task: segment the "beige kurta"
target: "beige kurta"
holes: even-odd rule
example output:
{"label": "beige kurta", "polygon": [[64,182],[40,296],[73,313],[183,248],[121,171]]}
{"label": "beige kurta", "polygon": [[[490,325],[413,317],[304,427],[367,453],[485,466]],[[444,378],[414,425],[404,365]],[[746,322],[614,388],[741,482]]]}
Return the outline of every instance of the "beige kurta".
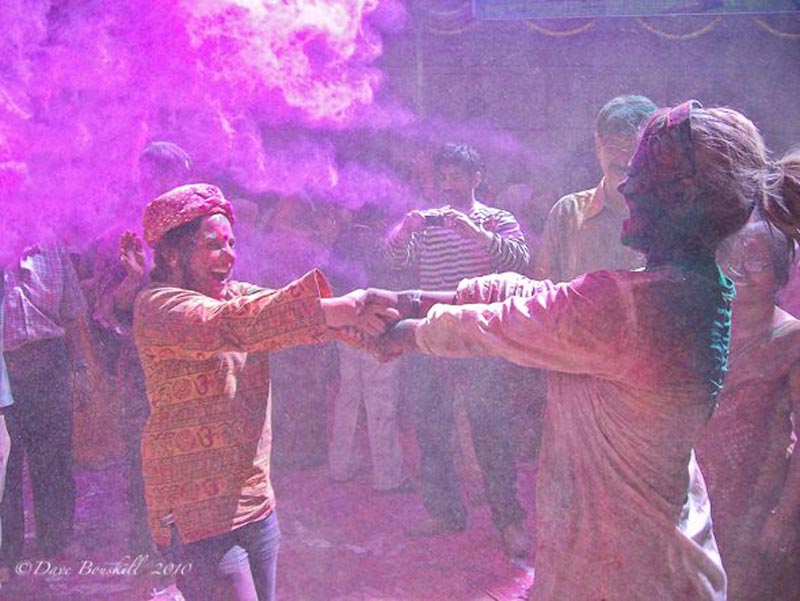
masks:
{"label": "beige kurta", "polygon": [[222,534],[268,516],[276,502],[270,479],[271,429],[270,375],[267,351],[326,340],[329,334],[319,299],[331,295],[323,275],[316,270],[278,290],[269,290],[238,282],[229,284],[230,300],[220,301],[191,290],[154,284],[145,289],[135,301],[134,334],[144,371],[151,412],[142,439],[142,467],[145,483],[149,525],[157,545],[170,543],[170,530],[161,521],[171,513],[183,541],[187,543]]}
{"label": "beige kurta", "polygon": [[597,272],[564,284],[533,281],[511,274],[466,280],[459,286],[458,306],[435,305],[417,331],[417,344],[427,353],[451,357],[497,355],[523,366],[552,369],[537,483],[537,544],[533,598],[558,600],[725,599],[726,579],[711,529],[710,510],[704,483],[693,456],[692,443],[705,425],[713,404],[708,384],[697,372],[704,358],[691,333],[696,315],[670,315],[661,299],[678,289],[709,289],[693,272],[665,269],[643,272]]}
{"label": "beige kurta", "polygon": [[557,282],[569,281],[581,274],[608,269],[634,269],[644,266],[644,256],[621,243],[620,231],[629,211],[623,207],[615,210],[606,200],[602,180],[596,188],[570,194],[558,200],[549,212],[540,243],[535,255],[535,266],[533,272],[537,278],[544,278]]}

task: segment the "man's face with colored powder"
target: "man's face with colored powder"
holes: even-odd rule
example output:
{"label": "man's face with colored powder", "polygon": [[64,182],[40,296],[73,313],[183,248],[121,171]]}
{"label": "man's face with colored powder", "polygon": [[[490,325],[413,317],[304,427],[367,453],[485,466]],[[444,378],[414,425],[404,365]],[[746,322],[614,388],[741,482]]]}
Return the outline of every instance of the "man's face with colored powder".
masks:
{"label": "man's face with colored powder", "polygon": [[203,218],[200,228],[194,239],[193,247],[190,252],[186,277],[188,287],[218,300],[223,298],[226,285],[230,278],[237,254],[234,249],[235,241],[230,222],[224,215],[214,214]]}

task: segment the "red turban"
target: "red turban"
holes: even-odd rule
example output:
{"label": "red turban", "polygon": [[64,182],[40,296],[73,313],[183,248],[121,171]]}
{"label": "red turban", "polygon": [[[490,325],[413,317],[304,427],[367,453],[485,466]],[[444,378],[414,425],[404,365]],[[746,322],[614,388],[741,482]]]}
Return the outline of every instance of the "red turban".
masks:
{"label": "red turban", "polygon": [[144,236],[147,243],[154,248],[167,232],[199,217],[216,214],[225,215],[232,224],[234,219],[232,206],[225,198],[222,192],[218,187],[208,184],[191,184],[175,188],[163,194],[150,202],[145,209],[143,221]]}

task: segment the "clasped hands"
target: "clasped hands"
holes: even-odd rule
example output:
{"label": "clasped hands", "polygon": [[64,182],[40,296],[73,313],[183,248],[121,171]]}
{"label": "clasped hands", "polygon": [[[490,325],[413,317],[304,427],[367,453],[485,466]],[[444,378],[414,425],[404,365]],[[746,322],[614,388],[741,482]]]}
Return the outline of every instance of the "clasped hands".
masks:
{"label": "clasped hands", "polygon": [[323,300],[323,307],[326,311],[326,318],[329,326],[336,329],[339,339],[348,344],[364,349],[380,361],[385,362],[392,360],[411,350],[416,349],[415,330],[418,320],[408,318],[413,317],[413,306],[406,293],[374,288],[355,290],[341,297]]}

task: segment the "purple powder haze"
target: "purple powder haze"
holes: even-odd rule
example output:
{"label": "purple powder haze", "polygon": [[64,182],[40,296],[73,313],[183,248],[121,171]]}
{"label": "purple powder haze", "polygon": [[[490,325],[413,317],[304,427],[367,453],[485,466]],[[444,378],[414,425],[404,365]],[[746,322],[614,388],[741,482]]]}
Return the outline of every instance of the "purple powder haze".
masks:
{"label": "purple powder haze", "polygon": [[304,1],[187,0],[182,2],[94,0],[4,1],[0,10],[0,177],[3,202],[3,255],[12,256],[24,245],[55,236],[79,246],[117,222],[138,226],[144,199],[137,188],[137,158],[148,141],[166,138],[184,147],[194,158],[197,179],[223,178],[245,191],[293,194],[302,190],[351,203],[356,193],[341,188],[353,182],[361,197],[367,177],[356,168],[340,168],[328,135],[359,122],[394,123],[403,111],[387,116],[376,100],[382,77],[373,63],[382,51],[381,33],[401,29],[406,18],[403,6],[394,0]]}
{"label": "purple powder haze", "polygon": [[[280,276],[298,275],[307,262],[325,254],[318,246],[330,243],[307,223],[291,241],[308,247],[286,251],[287,232],[262,235],[279,198],[297,197],[312,205],[339,206],[356,211],[367,202],[391,205],[393,216],[419,200],[407,165],[418,148],[441,143],[453,133],[485,151],[521,152],[520,144],[507,134],[488,138],[484,127],[474,133],[434,116],[423,123],[381,88],[384,76],[377,65],[385,35],[402,31],[408,18],[401,0],[139,0],[130,3],[113,0],[3,0],[0,7],[0,183],[2,242],[0,261],[8,262],[30,244],[56,238],[79,250],[111,228],[140,229],[142,208],[150,198],[141,186],[138,156],[151,140],[167,140],[182,146],[193,158],[193,180],[219,184],[237,206],[237,196],[251,199],[260,209],[246,211],[236,227],[248,230],[240,256],[241,272],[261,280],[272,271],[262,264],[280,251],[287,271]],[[292,270],[290,254],[302,257]]]}

